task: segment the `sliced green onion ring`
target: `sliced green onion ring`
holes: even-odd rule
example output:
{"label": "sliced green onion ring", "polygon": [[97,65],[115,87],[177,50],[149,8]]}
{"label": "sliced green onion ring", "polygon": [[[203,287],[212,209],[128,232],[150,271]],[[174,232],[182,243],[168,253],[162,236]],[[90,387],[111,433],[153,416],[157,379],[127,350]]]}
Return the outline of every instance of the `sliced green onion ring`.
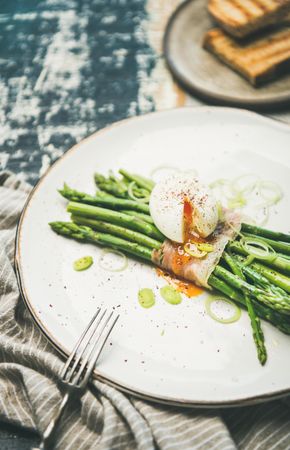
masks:
{"label": "sliced green onion ring", "polygon": [[263,209],[264,215],[264,216],[261,220],[257,221],[256,220],[256,224],[260,226],[264,226],[268,221],[270,213],[269,208],[268,206],[264,205],[263,207],[263,205],[259,207],[262,209]]}
{"label": "sliced green onion ring", "polygon": [[[221,297],[207,297],[205,301],[205,308],[208,315],[214,320],[220,323],[225,324],[230,324],[235,322],[239,320],[241,316],[241,310],[234,302],[227,298]],[[217,301],[221,301],[230,305],[234,308],[234,312],[233,315],[227,318],[222,318],[217,316],[211,309],[212,303],[217,302]]]}
{"label": "sliced green onion ring", "polygon": [[136,197],[134,194],[133,189],[137,187],[137,186],[134,180],[129,184],[128,189],[128,194],[131,199],[139,203],[147,203],[149,202],[150,194],[149,194],[142,198]]}
{"label": "sliced green onion ring", "polygon": [[237,193],[236,196],[229,199],[228,200],[228,207],[231,209],[242,208],[246,206],[247,205],[247,201],[245,197],[241,193]]}
{"label": "sliced green onion ring", "polygon": [[[271,206],[278,203],[283,197],[283,193],[281,189],[278,185],[277,183],[269,181],[260,181],[259,184],[260,191],[260,195],[265,199],[265,206]],[[272,196],[266,195],[266,191],[274,193],[273,194]],[[263,191],[264,188],[264,193]]]}
{"label": "sliced green onion ring", "polygon": [[274,249],[268,244],[261,239],[257,239],[253,238],[243,237],[240,241],[241,244],[244,249],[248,254],[248,255],[253,257],[253,258],[271,262],[275,260],[277,257],[277,255]]}
{"label": "sliced green onion ring", "polygon": [[224,194],[224,196],[228,199],[232,198],[232,192],[231,183],[229,180],[221,178],[216,180],[210,184],[209,185],[210,188],[214,190],[214,189],[218,188],[220,189],[220,193]]}
{"label": "sliced green onion ring", "polygon": [[[126,269],[128,265],[128,259],[126,255],[120,251],[109,248],[104,248],[101,253],[98,262],[99,266],[104,270],[106,270],[112,272],[120,272]],[[106,266],[103,261],[104,256],[108,255],[109,254],[113,254],[121,257],[122,259],[122,263],[119,267],[113,268]]]}
{"label": "sliced green onion ring", "polygon": [[197,245],[198,250],[202,251],[206,251],[204,252],[209,253],[213,251],[214,250],[214,246],[212,244],[206,243],[195,243],[196,247]]}
{"label": "sliced green onion ring", "polygon": [[229,184],[229,180],[222,178],[220,179],[218,179],[209,184],[209,186],[211,189],[215,189],[214,188],[222,186],[227,185]]}
{"label": "sliced green onion ring", "polygon": [[[220,188],[220,195],[226,198],[228,208],[233,209],[237,208],[242,209],[248,205],[250,199],[249,196],[254,193],[256,193],[266,201],[257,206],[258,209],[264,209],[264,215],[261,221],[256,221],[258,225],[262,226],[267,223],[269,216],[269,208],[279,202],[283,197],[283,192],[277,183],[266,180],[261,180],[256,174],[246,174],[239,176],[230,182],[230,181],[222,178],[217,180],[210,184],[211,189]],[[250,182],[246,182],[247,178]]]}
{"label": "sliced green onion ring", "polygon": [[[245,174],[235,178],[231,183],[232,189],[236,192],[240,194],[249,194],[256,188],[258,183],[260,182],[260,178],[257,175],[253,174]],[[241,181],[250,177],[254,178],[254,181],[249,182],[243,186],[241,186]]]}
{"label": "sliced green onion ring", "polygon": [[200,259],[206,256],[208,252],[203,250],[204,251],[200,251],[196,245],[191,243],[186,243],[183,248],[184,248],[184,251],[189,255],[195,258],[199,258]]}

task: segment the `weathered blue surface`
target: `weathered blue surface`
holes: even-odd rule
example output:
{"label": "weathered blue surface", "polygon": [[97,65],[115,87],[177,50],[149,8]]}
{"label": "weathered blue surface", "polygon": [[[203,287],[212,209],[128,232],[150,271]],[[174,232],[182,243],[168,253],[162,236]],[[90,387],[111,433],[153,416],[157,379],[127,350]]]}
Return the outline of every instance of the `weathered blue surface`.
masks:
{"label": "weathered blue surface", "polygon": [[[57,158],[66,150],[86,136],[110,123],[141,112],[138,102],[138,90],[140,74],[138,61],[142,63],[142,70],[150,71],[154,64],[154,55],[147,43],[142,27],[145,16],[144,0],[21,0],[15,1],[0,0],[0,121],[0,165],[16,172],[23,172],[30,182],[35,182],[53,160]],[[149,108],[153,109],[153,101]]]}

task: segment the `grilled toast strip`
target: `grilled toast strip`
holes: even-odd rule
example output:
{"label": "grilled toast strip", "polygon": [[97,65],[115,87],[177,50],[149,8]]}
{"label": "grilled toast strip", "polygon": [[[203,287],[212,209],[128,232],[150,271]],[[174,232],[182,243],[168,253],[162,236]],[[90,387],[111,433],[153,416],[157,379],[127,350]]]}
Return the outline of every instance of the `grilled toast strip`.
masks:
{"label": "grilled toast strip", "polygon": [[290,11],[290,0],[209,0],[208,9],[213,18],[218,22],[221,27],[234,37],[244,37],[267,26],[281,23]]}
{"label": "grilled toast strip", "polygon": [[204,39],[204,47],[233,69],[249,80],[253,86],[258,86],[277,77],[279,75],[288,71],[290,67],[290,26],[258,40],[248,42],[247,44],[242,44],[231,38],[220,29],[216,28],[207,32]]}

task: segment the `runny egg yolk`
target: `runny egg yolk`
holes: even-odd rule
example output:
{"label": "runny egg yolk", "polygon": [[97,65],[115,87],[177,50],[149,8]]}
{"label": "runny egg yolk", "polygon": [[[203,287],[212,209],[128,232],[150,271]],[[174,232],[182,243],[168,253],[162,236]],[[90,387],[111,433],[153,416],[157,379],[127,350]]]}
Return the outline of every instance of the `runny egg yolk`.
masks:
{"label": "runny egg yolk", "polygon": [[184,198],[183,211],[183,242],[189,242],[192,237],[192,233],[194,228],[193,225],[193,209],[192,205],[190,201],[187,197]]}

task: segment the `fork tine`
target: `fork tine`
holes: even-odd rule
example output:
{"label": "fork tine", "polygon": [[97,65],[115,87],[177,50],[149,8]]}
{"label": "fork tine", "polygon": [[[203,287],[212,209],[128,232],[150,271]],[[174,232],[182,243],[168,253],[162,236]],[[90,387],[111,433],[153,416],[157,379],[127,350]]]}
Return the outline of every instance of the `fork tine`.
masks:
{"label": "fork tine", "polygon": [[[115,318],[112,324],[105,334],[103,335],[105,329],[113,315],[115,311],[112,311],[109,316],[105,321],[100,330],[96,340],[93,345],[91,350],[86,356],[82,362],[81,366],[74,379],[73,378],[73,383],[76,384],[80,383],[81,385],[85,385],[93,369],[99,355],[113,328],[119,317],[119,315]],[[103,341],[99,349],[98,345],[101,340],[103,336]],[[81,378],[85,372],[84,379],[80,382]],[[96,328],[95,332],[98,332],[98,328]]]}
{"label": "fork tine", "polygon": [[[73,381],[74,384],[77,384],[80,378],[83,371],[89,360],[94,347],[98,342],[102,333],[113,313],[113,311],[112,311],[109,316],[110,317],[106,318],[103,324],[100,325],[100,321],[99,319],[98,324],[98,325],[95,329],[94,333],[92,337],[94,340],[93,346],[83,359],[79,370],[75,375],[75,377]],[[101,328],[100,332],[98,332],[98,326],[102,327]],[[104,313],[101,318],[102,320],[104,317]],[[98,333],[96,339],[95,338],[96,333]],[[107,311],[108,310],[104,311],[107,312]]]}
{"label": "fork tine", "polygon": [[103,337],[103,341],[102,341],[100,346],[98,348],[96,343],[93,350],[95,351],[94,355],[91,357],[88,366],[86,373],[82,382],[85,386],[86,385],[91,374],[100,355],[102,351],[104,346],[108,339],[116,323],[120,316],[118,314],[114,320],[113,318],[113,321],[111,325]]}
{"label": "fork tine", "polygon": [[97,320],[97,317],[96,317],[86,336],[84,337],[83,342],[86,340],[84,346],[77,356],[77,354],[73,365],[70,372],[67,376],[65,381],[70,382],[72,382],[72,380],[75,375],[75,371],[89,346],[90,342],[104,317],[107,311],[107,309],[105,309],[105,310]]}
{"label": "fork tine", "polygon": [[99,307],[98,309],[87,326],[86,327],[81,335],[78,340],[73,349],[60,374],[60,376],[63,380],[69,367],[72,361],[75,357],[77,352],[87,333],[91,327],[93,323],[99,314],[101,310]]}

